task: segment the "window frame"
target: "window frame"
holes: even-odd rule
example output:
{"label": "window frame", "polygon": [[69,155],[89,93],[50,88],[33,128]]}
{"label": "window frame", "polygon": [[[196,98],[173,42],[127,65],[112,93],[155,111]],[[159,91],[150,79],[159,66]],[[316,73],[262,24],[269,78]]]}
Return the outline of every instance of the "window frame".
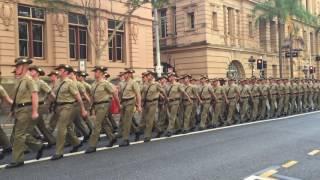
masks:
{"label": "window frame", "polygon": [[[19,57],[26,57],[43,60],[44,59],[46,54],[45,51],[45,28],[46,16],[45,9],[43,8],[25,5],[23,4],[18,4],[17,8],[18,26],[18,41],[19,53]],[[27,36],[27,56],[22,56],[20,53],[20,41],[24,40],[26,39],[20,39],[20,31],[19,33],[20,24],[27,24],[27,31],[28,29]],[[41,26],[42,33],[41,37],[41,41],[37,40],[34,40],[33,35],[33,24],[37,24]],[[41,55],[43,56],[35,56],[34,49],[34,42],[41,42],[42,46],[41,47]],[[29,16],[25,16],[19,15],[20,11],[19,10],[20,7],[29,8]],[[43,11],[42,13],[43,18],[41,18],[33,17],[33,10],[35,9],[39,9]]]}
{"label": "window frame", "polygon": [[[115,62],[124,63],[125,61],[125,37],[126,39],[125,31],[125,25],[123,22],[122,28],[119,28],[116,32],[113,38],[112,37],[112,41],[109,42],[108,47],[108,58],[109,62]],[[115,24],[114,25],[115,28],[117,25],[116,23],[120,21],[118,21],[113,19],[108,19],[108,32],[107,32],[108,37],[113,33],[115,29],[113,27],[109,27],[109,24],[112,20]],[[122,46],[118,47],[117,42],[117,37],[119,33],[121,36],[121,45]],[[118,54],[117,50],[120,49],[121,49],[121,59],[118,59]],[[110,59],[110,51],[112,54],[112,59]],[[110,44],[112,44],[112,47],[110,47]],[[112,51],[109,50],[112,49]]]}
{"label": "window frame", "polygon": [[187,24],[188,30],[195,30],[195,12],[193,11],[191,12],[187,12]]}

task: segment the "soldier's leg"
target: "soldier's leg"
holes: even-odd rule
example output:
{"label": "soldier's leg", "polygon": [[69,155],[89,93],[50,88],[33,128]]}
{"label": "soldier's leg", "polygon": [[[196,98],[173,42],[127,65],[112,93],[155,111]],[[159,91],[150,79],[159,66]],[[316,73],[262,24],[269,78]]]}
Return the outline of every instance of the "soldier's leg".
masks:
{"label": "soldier's leg", "polygon": [[132,102],[132,104],[127,104],[123,105],[123,107],[121,111],[121,116],[123,125],[122,130],[122,136],[125,141],[129,140],[130,132],[132,124],[132,120],[134,113],[135,106]]}
{"label": "soldier's leg", "polygon": [[11,145],[8,137],[4,131],[1,127],[0,125],[0,146],[4,149],[12,148],[11,147]]}
{"label": "soldier's leg", "polygon": [[146,110],[145,116],[146,118],[146,127],[144,132],[144,136],[145,140],[148,140],[152,138],[152,130],[154,126],[156,110],[157,110],[157,104],[155,103],[151,103],[147,105],[149,107]]}
{"label": "soldier's leg", "polygon": [[192,108],[190,116],[190,129],[193,130],[195,129],[199,117],[197,113],[198,107],[197,103],[194,102],[192,106]]}
{"label": "soldier's leg", "polygon": [[266,100],[263,99],[261,102],[260,107],[260,113],[259,111],[260,114],[258,118],[259,120],[263,120],[267,117],[266,116],[267,107],[266,102],[267,104]]}
{"label": "soldier's leg", "polygon": [[222,122],[220,122],[220,118],[222,111],[222,103],[216,103],[214,107],[214,113],[212,119],[212,126],[213,124],[216,128],[217,127],[221,126]]}
{"label": "soldier's leg", "polygon": [[234,124],[235,120],[236,119],[233,119],[236,107],[236,102],[234,101],[230,101],[228,107],[228,112],[226,121],[227,125],[231,125]]}
{"label": "soldier's leg", "polygon": [[167,110],[165,106],[166,105],[160,105],[158,109],[158,120],[157,122],[160,132],[163,132],[164,130],[167,126],[167,121],[166,123],[167,115]]}
{"label": "soldier's leg", "polygon": [[[57,128],[56,147],[56,155],[62,155],[64,152],[64,145],[66,140],[66,136],[69,128],[70,131],[73,119],[73,107],[71,106],[62,106],[57,108],[57,123],[56,128]],[[71,137],[71,142],[69,142],[73,144],[77,143],[74,138]]]}
{"label": "soldier's leg", "polygon": [[31,115],[31,108],[26,108],[16,113],[16,121],[14,133],[14,137],[12,150],[13,162],[23,162],[24,160],[24,156],[25,146],[27,145],[30,149],[34,151],[38,151],[42,147],[42,143],[34,138],[27,132],[34,128],[35,124],[35,123],[32,122]]}
{"label": "soldier's leg", "polygon": [[200,128],[204,128],[203,129],[207,127],[208,113],[209,113],[210,103],[204,103],[202,106],[201,111],[202,109],[201,114]]}
{"label": "soldier's leg", "polygon": [[106,117],[107,113],[106,109],[102,108],[96,108],[95,111],[95,116],[96,116],[93,122],[94,122],[94,127],[91,135],[89,139],[89,146],[95,148],[97,146],[98,140],[100,136],[100,134],[102,127],[102,123],[105,118],[106,120],[105,115]]}
{"label": "soldier's leg", "polygon": [[50,132],[46,126],[45,123],[43,116],[43,114],[44,113],[40,112],[38,121],[37,126],[40,131],[43,135],[46,141],[50,144],[55,144],[55,139],[54,137]]}
{"label": "soldier's leg", "polygon": [[190,129],[191,116],[193,108],[193,104],[189,103],[186,103],[184,106],[184,115],[183,130],[185,131],[189,131]]}
{"label": "soldier's leg", "polygon": [[168,122],[167,132],[172,133],[174,132],[175,128],[175,126],[177,118],[177,113],[179,108],[179,104],[169,104],[168,109],[169,107],[169,114],[170,112],[168,119],[169,117],[169,124]]}

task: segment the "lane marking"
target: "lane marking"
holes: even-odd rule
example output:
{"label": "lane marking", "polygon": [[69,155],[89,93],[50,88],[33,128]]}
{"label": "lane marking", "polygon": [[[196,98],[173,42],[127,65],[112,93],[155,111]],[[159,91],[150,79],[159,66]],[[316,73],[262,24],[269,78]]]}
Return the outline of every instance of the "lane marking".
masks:
{"label": "lane marking", "polygon": [[282,167],[287,169],[297,164],[299,162],[297,161],[292,160],[290,161],[289,161],[286,163],[282,165]]}
{"label": "lane marking", "polygon": [[309,156],[314,156],[320,152],[320,150],[314,150],[308,153]]}
{"label": "lane marking", "polygon": [[269,170],[261,174],[260,173],[260,177],[268,178],[277,173],[279,172],[275,169],[270,169],[272,170]]}
{"label": "lane marking", "polygon": [[[211,129],[203,130],[201,131],[191,132],[187,134],[182,134],[174,135],[170,137],[163,137],[151,139],[151,141],[157,141],[174,138],[186,136],[189,136],[195,134],[200,134],[208,132],[212,132],[224,129],[229,129],[238,127],[247,126],[254,124],[259,124],[269,122],[278,121],[291,118],[309,115],[313,114],[320,113],[320,111],[315,111],[311,112],[305,113],[278,118],[263,120],[252,122],[222,127]],[[25,164],[29,164],[38,162],[49,161],[51,157],[45,157],[38,160],[36,160],[34,159],[25,161]],[[72,156],[84,154],[85,151],[80,151],[78,152],[72,153],[68,153],[64,154],[64,157],[70,157]],[[105,147],[97,148],[97,151],[101,151],[108,150],[112,149],[119,148],[119,145],[116,145],[112,147]],[[138,141],[136,142],[130,142],[130,146],[131,145],[141,144],[145,142],[143,141]],[[0,169],[4,169],[7,164],[2,164],[4,165],[0,165]],[[104,136],[106,135],[101,135]]]}
{"label": "lane marking", "polygon": [[244,179],[245,180],[275,180],[277,179],[271,178],[262,177],[253,175]]}

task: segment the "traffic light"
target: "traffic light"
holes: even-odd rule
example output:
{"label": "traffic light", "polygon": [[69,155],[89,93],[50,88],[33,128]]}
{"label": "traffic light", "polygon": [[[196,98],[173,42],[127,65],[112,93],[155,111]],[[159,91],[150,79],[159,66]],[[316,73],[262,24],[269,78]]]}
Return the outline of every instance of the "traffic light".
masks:
{"label": "traffic light", "polygon": [[313,74],[314,73],[314,69],[313,66],[310,66],[309,69],[310,74]]}
{"label": "traffic light", "polygon": [[259,70],[263,69],[263,60],[262,59],[258,59],[257,62],[257,69],[261,69]]}
{"label": "traffic light", "polygon": [[263,69],[267,69],[267,61],[263,61]]}

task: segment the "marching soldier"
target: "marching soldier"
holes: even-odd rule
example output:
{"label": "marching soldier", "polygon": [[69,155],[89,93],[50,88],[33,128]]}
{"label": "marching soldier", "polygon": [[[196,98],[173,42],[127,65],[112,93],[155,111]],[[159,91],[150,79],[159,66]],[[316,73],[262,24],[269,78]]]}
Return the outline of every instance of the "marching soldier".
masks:
{"label": "marching soldier", "polygon": [[294,79],[291,79],[290,83],[291,83],[289,90],[290,94],[290,103],[291,105],[289,109],[289,113],[287,114],[291,115],[299,111],[296,110],[298,110],[297,103],[297,99],[299,95],[297,94],[299,94],[299,90],[297,84],[296,84]]}
{"label": "marching soldier", "polygon": [[74,69],[69,65],[61,64],[55,69],[59,71],[60,81],[55,90],[56,97],[54,102],[55,104],[54,111],[57,117],[57,126],[56,149],[55,153],[51,158],[51,160],[57,160],[63,158],[64,146],[66,138],[68,132],[68,139],[74,148],[69,152],[76,152],[82,145],[82,144],[77,137],[74,132],[72,128],[73,122],[75,118],[75,112],[74,108],[76,102],[79,104],[82,117],[86,117],[88,115],[84,105],[78,89],[75,83],[69,78],[70,74]]}
{"label": "marching soldier", "polygon": [[43,151],[45,147],[42,143],[35,139],[29,133],[34,130],[35,123],[32,122],[39,118],[38,109],[38,89],[36,84],[34,80],[27,74],[29,65],[33,61],[30,59],[22,58],[18,58],[15,62],[16,74],[17,82],[14,88],[14,96],[11,110],[14,114],[15,119],[15,123],[13,133],[13,140],[12,153],[13,161],[5,167],[8,168],[13,168],[18,167],[24,165],[24,153],[26,146],[31,149],[37,152],[36,159],[41,159]]}
{"label": "marching soldier", "polygon": [[298,97],[297,95],[297,113],[302,113],[303,111],[303,103],[304,93],[304,89],[302,81],[303,80],[297,79]]}
{"label": "marching soldier", "polygon": [[[50,113],[52,113],[52,115],[49,120],[49,125],[48,130],[51,132],[49,133],[53,133],[55,129],[57,121],[57,117],[55,116],[56,114],[51,112],[53,112],[54,103],[53,101],[54,100],[50,101],[49,110]],[[52,71],[47,75],[50,79],[50,83],[49,85],[52,90],[56,89],[56,85],[57,86],[59,82],[58,75],[59,77],[59,72],[55,70]]]}
{"label": "marching soldier", "polygon": [[267,80],[265,79],[260,79],[261,84],[259,90],[260,88],[260,106],[259,110],[260,116],[259,114],[258,119],[262,120],[267,118],[267,110],[269,107],[267,107],[267,103],[270,107],[269,101],[268,103],[268,93],[269,85],[267,84]]}
{"label": "marching soldier", "polygon": [[240,81],[240,87],[239,85],[240,91],[240,97],[239,101],[240,105],[240,123],[246,122],[250,118],[249,109],[249,99],[251,96],[251,91],[247,83],[247,79],[243,79],[241,80]]}
{"label": "marching soldier", "polygon": [[91,153],[96,151],[96,148],[100,134],[101,129],[103,128],[109,140],[107,147],[112,147],[116,140],[116,139],[112,131],[112,125],[107,117],[112,97],[115,98],[116,104],[117,102],[120,108],[120,104],[118,96],[114,89],[110,83],[104,79],[104,72],[108,69],[101,66],[96,66],[93,70],[95,73],[95,81],[93,84],[91,89],[92,105],[91,109],[94,111],[95,119],[94,124],[94,128],[89,140],[89,148],[84,153]]}
{"label": "marching soldier", "polygon": [[284,99],[283,104],[284,106],[283,111],[283,115],[287,116],[289,113],[289,108],[290,92],[290,84],[288,83],[288,79],[283,79],[284,85],[284,95],[283,93]]}
{"label": "marching soldier", "polygon": [[155,123],[155,116],[158,105],[158,101],[161,93],[166,99],[166,95],[164,90],[159,83],[155,82],[154,81],[154,76],[156,75],[153,71],[148,71],[144,74],[147,79],[146,86],[144,86],[143,93],[143,109],[142,120],[139,127],[139,128],[141,132],[144,128],[144,142],[148,142],[151,140],[152,136],[152,130],[154,126],[155,125],[156,125],[159,134],[159,129]]}
{"label": "marching soldier", "polygon": [[251,93],[252,97],[251,102],[252,100],[252,105],[251,109],[252,109],[250,121],[256,121],[258,116],[259,105],[260,99],[260,88],[258,84],[255,82],[257,82],[255,77],[254,76],[251,80]]}
{"label": "marching soldier", "polygon": [[54,137],[47,128],[45,124],[45,121],[43,116],[48,112],[48,107],[47,107],[45,102],[47,97],[50,96],[51,98],[55,98],[55,94],[53,93],[51,88],[47,83],[40,79],[39,80],[39,76],[43,76],[46,74],[45,73],[42,68],[40,68],[34,65],[29,67],[30,74],[37,85],[39,90],[39,117],[36,123],[37,126],[40,131],[45,138],[45,139],[48,143],[49,146],[53,146],[51,145],[55,144],[55,139]]}
{"label": "marching soldier", "polygon": [[302,112],[308,112],[309,104],[308,98],[309,94],[309,90],[307,82],[307,80],[302,80],[303,84],[302,82],[303,92],[303,108]]}
{"label": "marching soldier", "polygon": [[[159,98],[158,113],[158,118],[157,125],[159,128],[158,138],[161,134],[162,134],[167,127],[168,125],[168,119],[167,102],[168,102],[166,98],[162,95],[160,94]],[[165,90],[167,89],[167,86],[166,86],[168,78],[167,76],[163,75],[158,80],[161,87]]]}
{"label": "marching soldier", "polygon": [[[191,75],[186,75],[184,76],[183,76],[185,88],[185,90],[184,90],[188,96],[184,96],[183,99],[184,118],[183,119],[183,133],[187,133],[191,130],[194,129],[194,125],[195,115],[194,117],[195,112],[195,108],[197,101],[197,100],[201,103],[196,87],[195,85],[190,84],[190,79],[191,81],[192,77]],[[191,102],[190,100],[191,98]]]}
{"label": "marching soldier", "polygon": [[121,91],[121,113],[120,113],[122,124],[122,133],[123,141],[119,146],[121,147],[130,145],[129,140],[130,131],[134,114],[135,108],[136,108],[138,112],[142,112],[141,105],[141,96],[140,89],[138,83],[133,80],[133,73],[135,73],[135,71],[131,69],[125,69],[124,77],[125,79],[125,84],[122,90]]}
{"label": "marching soldier", "polygon": [[202,102],[201,106],[200,119],[200,130],[206,129],[207,127],[208,116],[212,100],[216,100],[216,97],[213,90],[212,86],[207,83],[208,79],[208,77],[204,75],[202,75],[200,79],[200,83],[201,83],[199,91],[199,96]]}
{"label": "marching soldier", "polygon": [[277,101],[277,85],[275,84],[275,80],[273,78],[269,78],[269,82],[270,86],[269,87],[269,92],[268,92],[270,107],[269,118],[273,118],[276,114],[274,113],[276,113]]}
{"label": "marching soldier", "polygon": [[189,96],[185,91],[183,87],[180,83],[176,82],[177,75],[174,73],[170,73],[168,76],[168,77],[170,84],[168,85],[168,89],[167,93],[168,101],[169,121],[169,123],[167,129],[166,136],[169,137],[174,133],[175,128],[176,124],[178,128],[181,128],[181,124],[180,123],[177,119],[179,106],[180,106],[180,99],[182,94],[188,98],[190,103],[192,102]]}
{"label": "marching soldier", "polygon": [[226,91],[226,95],[229,103],[227,104],[228,106],[227,118],[225,124],[226,125],[232,125],[234,124],[236,119],[235,116],[236,105],[238,101],[240,96],[240,92],[238,87],[235,83],[235,79],[234,78],[230,78],[228,82],[229,85],[228,86]]}
{"label": "marching soldier", "polygon": [[[7,136],[1,127],[0,125],[0,146],[2,147],[2,151],[0,153],[0,160],[4,158],[4,156],[12,151],[11,145],[9,140]],[[10,98],[5,90],[1,84],[0,87],[0,97],[2,101],[4,101],[9,104],[12,105],[13,102],[11,98]]]}
{"label": "marching soldier", "polygon": [[213,79],[212,82],[213,91],[216,96],[216,100],[213,103],[213,114],[210,127],[218,127],[222,125],[223,125],[223,108],[225,103],[228,104],[229,102],[225,92],[225,88],[220,85],[220,83],[219,79]]}

